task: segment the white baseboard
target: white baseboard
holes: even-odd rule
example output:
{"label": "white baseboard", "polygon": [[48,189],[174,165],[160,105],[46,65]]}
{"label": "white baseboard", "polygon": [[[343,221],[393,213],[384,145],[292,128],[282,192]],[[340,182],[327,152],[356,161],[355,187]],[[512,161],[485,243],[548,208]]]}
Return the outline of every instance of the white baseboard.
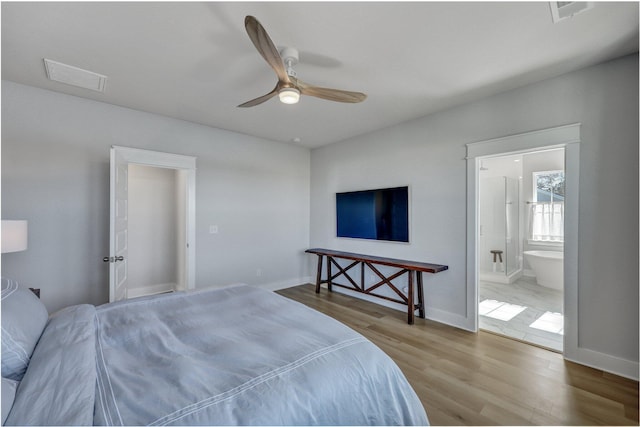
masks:
{"label": "white baseboard", "polygon": [[638,381],[639,379],[639,363],[625,359],[620,358],[592,350],[583,348],[577,348],[575,352],[575,356],[567,356],[565,353],[565,359],[570,361],[627,378]]}
{"label": "white baseboard", "polygon": [[[473,332],[473,326],[469,326],[468,322],[466,317],[427,306],[425,309],[425,318],[431,320],[461,329]],[[333,292],[341,293],[371,302],[383,306],[407,313],[407,306],[370,295],[365,294],[340,287],[334,287]],[[327,285],[322,283],[322,289],[327,292]]]}
{"label": "white baseboard", "polygon": [[480,281],[485,281],[504,284],[511,284],[518,280],[519,278],[523,276],[523,270],[518,270],[508,275],[504,272],[480,272],[478,276]]}
{"label": "white baseboard", "polygon": [[134,298],[144,296],[152,295],[161,293],[168,292],[175,290],[177,285],[176,283],[165,283],[161,284],[157,284],[143,287],[131,288],[127,288],[127,298]]}
{"label": "white baseboard", "polygon": [[[373,296],[369,295],[345,288],[335,286],[332,288],[332,292],[340,293],[364,300],[370,302],[383,306],[407,313],[407,309],[404,305]],[[326,282],[321,285],[322,290],[328,292],[327,286]]]}
{"label": "white baseboard", "polygon": [[[261,284],[257,285],[268,290],[274,291],[287,288],[296,286],[307,283],[311,283],[312,279],[311,276],[305,276],[305,277],[289,279],[282,281]],[[315,282],[315,279],[312,280]]]}
{"label": "white baseboard", "polygon": [[473,325],[466,316],[462,316],[457,314],[434,308],[426,307],[426,310],[425,314],[427,319],[431,320],[464,330],[471,332],[476,333]]}

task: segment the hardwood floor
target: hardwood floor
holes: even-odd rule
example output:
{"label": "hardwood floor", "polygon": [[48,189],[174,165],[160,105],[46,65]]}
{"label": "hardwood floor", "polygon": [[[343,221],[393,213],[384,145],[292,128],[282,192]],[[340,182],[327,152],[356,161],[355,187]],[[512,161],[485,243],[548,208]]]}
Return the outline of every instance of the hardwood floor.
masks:
{"label": "hardwood floor", "polygon": [[406,324],[406,313],[324,289],[317,296],[312,285],[302,285],[277,291],[281,295],[303,303],[344,323],[368,338],[395,360],[419,396],[433,425],[638,425],[638,382],[616,376],[563,360],[562,355],[520,342],[484,332],[475,334],[438,323],[418,318],[413,326]]}

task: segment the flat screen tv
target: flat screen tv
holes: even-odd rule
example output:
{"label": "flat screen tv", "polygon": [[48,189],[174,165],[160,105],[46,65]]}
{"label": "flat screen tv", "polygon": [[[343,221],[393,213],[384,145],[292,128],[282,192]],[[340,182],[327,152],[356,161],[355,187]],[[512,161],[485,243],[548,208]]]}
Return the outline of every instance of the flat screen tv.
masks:
{"label": "flat screen tv", "polygon": [[337,237],[342,237],[404,242],[409,242],[409,228],[408,187],[401,187],[371,190],[336,193]]}

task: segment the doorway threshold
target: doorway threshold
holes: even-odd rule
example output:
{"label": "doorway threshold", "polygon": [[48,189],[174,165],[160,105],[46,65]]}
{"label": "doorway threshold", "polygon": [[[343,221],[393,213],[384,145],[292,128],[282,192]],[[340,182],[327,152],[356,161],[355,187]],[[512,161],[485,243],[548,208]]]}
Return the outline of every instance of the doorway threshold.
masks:
{"label": "doorway threshold", "polygon": [[550,347],[545,345],[526,340],[511,336],[498,332],[490,330],[491,329],[480,328],[479,331],[498,336],[513,340],[518,342],[536,347],[552,352],[559,354],[563,354],[563,351],[559,349]]}
{"label": "doorway threshold", "polygon": [[176,284],[165,284],[159,286],[153,287],[153,286],[142,288],[136,288],[128,289],[127,294],[127,298],[133,298],[149,296],[175,292]]}

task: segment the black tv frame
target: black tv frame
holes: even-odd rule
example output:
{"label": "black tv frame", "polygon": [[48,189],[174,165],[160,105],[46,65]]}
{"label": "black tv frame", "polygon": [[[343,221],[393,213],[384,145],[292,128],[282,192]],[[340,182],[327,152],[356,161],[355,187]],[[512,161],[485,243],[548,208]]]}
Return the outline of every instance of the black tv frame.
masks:
{"label": "black tv frame", "polygon": [[409,186],[404,186],[397,187],[343,192],[336,193],[336,236],[340,238],[350,238],[394,242],[409,243],[410,239],[409,214]]}

